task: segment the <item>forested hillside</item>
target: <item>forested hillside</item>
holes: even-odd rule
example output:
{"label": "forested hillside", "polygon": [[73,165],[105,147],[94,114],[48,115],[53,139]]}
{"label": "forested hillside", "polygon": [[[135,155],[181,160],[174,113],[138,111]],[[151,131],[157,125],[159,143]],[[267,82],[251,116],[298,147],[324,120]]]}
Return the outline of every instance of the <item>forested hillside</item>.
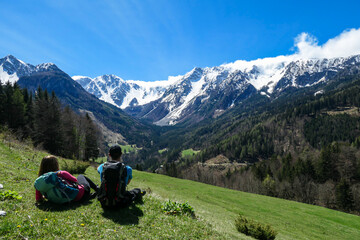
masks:
{"label": "forested hillside", "polygon": [[148,124],[144,124],[126,114],[120,109],[108,103],[102,101],[87,92],[66,73],[57,68],[57,71],[49,71],[30,74],[32,75],[20,77],[17,83],[23,88],[26,88],[34,94],[39,86],[49,92],[54,91],[63,105],[67,105],[76,112],[91,112],[97,121],[103,124],[108,129],[117,134],[121,134],[124,138],[123,142],[126,142],[140,146],[149,146],[151,140],[156,141],[156,137],[157,135],[154,127]]}
{"label": "forested hillside", "polygon": [[[182,128],[174,128],[166,133],[169,144],[158,146],[167,150],[159,152],[150,149],[144,156],[148,158],[145,167],[163,164],[157,171],[173,176],[190,179],[235,189],[295,200],[350,212],[360,212],[360,111],[360,80],[358,76],[347,77],[339,75],[326,86],[318,86],[309,91],[289,91],[285,94],[273,100],[260,96],[256,96],[248,101],[249,105],[241,106],[228,114],[212,122],[187,131]],[[201,151],[197,154],[184,157],[180,155],[182,151],[190,147]]]}
{"label": "forested hillside", "polygon": [[101,133],[88,114],[78,115],[67,106],[64,109],[53,91],[50,95],[47,90],[43,90],[39,87],[34,95],[26,89],[22,89],[16,84],[13,85],[9,83],[2,85],[0,82],[0,125],[3,131],[7,129],[16,135],[19,140],[26,141],[31,141],[36,146],[56,155],[76,159],[87,160],[97,158],[102,144],[102,137]]}

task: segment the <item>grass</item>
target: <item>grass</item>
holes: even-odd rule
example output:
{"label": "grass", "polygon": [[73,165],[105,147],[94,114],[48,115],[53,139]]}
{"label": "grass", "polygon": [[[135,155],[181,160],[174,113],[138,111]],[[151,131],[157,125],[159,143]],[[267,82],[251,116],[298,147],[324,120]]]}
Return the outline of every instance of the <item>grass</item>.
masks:
{"label": "grass", "polygon": [[346,107],[342,108],[338,108],[337,110],[329,111],[326,112],[327,114],[332,115],[347,114],[353,116],[359,116],[359,109],[356,107]]}
{"label": "grass", "polygon": [[184,159],[186,157],[195,155],[201,151],[196,151],[190,148],[190,149],[183,150],[181,153],[181,155]]}
{"label": "grass", "polygon": [[246,237],[237,232],[234,222],[238,215],[240,214],[263,224],[269,224],[274,230],[278,232],[276,239],[360,239],[360,216],[353,215],[317,206],[311,205],[275,198],[232,190],[209,185],[191,181],[167,177],[167,176],[135,171],[134,174],[138,186],[144,188],[150,187],[159,197],[171,199],[181,202],[188,201],[195,210],[197,215],[211,223],[217,232],[221,234],[222,238],[237,239]]}
{"label": "grass", "polygon": [[157,153],[161,154],[168,151],[168,150],[169,149],[165,148],[157,151],[159,152]]}
{"label": "grass", "polygon": [[107,161],[109,159],[106,157],[101,157],[97,158],[93,161],[96,163],[101,164]]}
{"label": "grass", "polygon": [[[36,178],[40,160],[46,153],[34,150],[25,145],[17,144],[4,144],[0,137],[0,183],[5,186],[1,191],[11,190],[18,192],[22,196],[21,200],[11,199],[0,202],[0,210],[5,210],[8,214],[0,219],[0,239],[151,239],[252,239],[247,236],[238,232],[235,226],[235,220],[239,214],[262,224],[269,224],[278,234],[276,239],[360,239],[360,217],[316,206],[231,190],[186,180],[178,179],[156,174],[134,171],[130,188],[139,187],[149,191],[142,203],[135,204],[128,208],[110,212],[104,212],[98,201],[94,200],[82,205],[66,205],[58,208],[48,204],[36,206],[33,183]],[[196,219],[186,215],[171,215],[163,213],[162,205],[169,200],[181,203],[188,202],[195,211]],[[100,179],[94,167],[89,167],[84,173],[98,184]]]}
{"label": "grass", "polygon": [[[142,149],[135,146],[137,145],[118,145],[121,147],[122,151],[123,154],[127,154],[131,152],[132,152],[136,153],[139,149],[140,150]],[[108,157],[106,156],[102,156],[104,157],[99,157],[94,160],[95,163],[101,164],[107,161],[108,159]]]}
{"label": "grass", "polygon": [[[43,152],[33,150],[25,145],[13,144],[10,148],[2,143],[0,138],[0,183],[5,186],[0,192],[4,192],[8,190],[16,191],[23,199],[8,199],[0,202],[0,210],[6,211],[8,215],[0,217],[0,239],[189,239],[209,239],[220,238],[219,234],[213,230],[210,224],[203,220],[193,218],[187,215],[173,216],[163,213],[162,208],[165,199],[158,198],[155,194],[147,194],[141,203],[134,204],[128,208],[109,212],[104,212],[97,200],[93,200],[84,204],[75,204],[58,206],[47,203],[39,205],[35,205],[35,192],[33,183],[36,178],[41,158],[48,154]],[[100,177],[94,168],[90,167],[84,173],[99,185]]]}
{"label": "grass", "polygon": [[121,148],[123,153],[126,154],[126,153],[135,152],[135,153],[142,148],[137,148],[136,145],[120,145]]}

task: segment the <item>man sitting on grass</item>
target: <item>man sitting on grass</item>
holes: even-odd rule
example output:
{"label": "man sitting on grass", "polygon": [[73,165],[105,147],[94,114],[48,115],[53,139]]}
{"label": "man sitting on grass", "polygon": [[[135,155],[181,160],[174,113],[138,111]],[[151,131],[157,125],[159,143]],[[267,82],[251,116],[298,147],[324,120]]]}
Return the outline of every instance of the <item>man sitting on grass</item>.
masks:
{"label": "man sitting on grass", "polygon": [[133,201],[141,199],[143,195],[145,195],[146,191],[141,191],[138,187],[130,191],[126,191],[126,186],[131,182],[132,178],[132,168],[123,164],[121,158],[122,152],[120,146],[116,145],[110,148],[109,153],[110,160],[105,163],[100,165],[97,170],[100,174],[101,181],[101,185],[98,194],[98,199],[101,203],[104,208],[121,207],[125,207],[132,203]]}

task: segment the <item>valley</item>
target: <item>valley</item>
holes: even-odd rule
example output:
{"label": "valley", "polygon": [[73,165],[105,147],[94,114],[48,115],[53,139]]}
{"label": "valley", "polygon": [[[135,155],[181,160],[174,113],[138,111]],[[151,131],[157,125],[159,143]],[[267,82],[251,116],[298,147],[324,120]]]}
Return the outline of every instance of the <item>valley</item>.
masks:
{"label": "valley", "polygon": [[[7,56],[0,61],[2,68],[15,69],[40,69],[40,66],[53,66],[48,70],[19,73],[8,71],[7,76],[21,76],[17,82],[21,86],[33,91],[39,86],[55,92],[62,104],[69,104],[76,112],[85,112],[96,122],[105,138],[105,144],[99,154],[104,156],[108,145],[119,144],[132,147],[124,147],[123,161],[137,169],[160,173],[179,178],[184,178],[232,189],[267,195],[309,203],[354,213],[359,213],[360,169],[358,144],[360,133],[360,124],[358,120],[359,97],[359,56],[329,59],[307,60],[275,58],[246,62],[238,61],[234,63],[210,68],[196,68],[184,75],[161,82],[155,82],[148,85],[144,82],[135,81],[129,82],[112,75],[96,78],[75,77],[75,81],[51,63],[38,66],[27,65],[11,56]],[[139,100],[131,100],[134,104],[130,106],[121,105],[137,88]],[[94,93],[98,98],[85,91],[79,83],[90,92],[98,88]],[[105,92],[107,97],[96,95]],[[109,98],[116,97],[118,104]],[[113,105],[122,106],[123,111]],[[120,91],[122,95],[114,94]],[[166,122],[171,119],[172,123]]]}

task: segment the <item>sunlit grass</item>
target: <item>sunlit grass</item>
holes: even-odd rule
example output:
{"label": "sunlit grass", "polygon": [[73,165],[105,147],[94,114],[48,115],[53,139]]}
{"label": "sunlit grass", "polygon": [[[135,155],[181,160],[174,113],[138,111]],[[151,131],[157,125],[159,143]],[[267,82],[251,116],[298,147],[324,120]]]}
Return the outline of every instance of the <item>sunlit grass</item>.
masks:
{"label": "sunlit grass", "polygon": [[183,158],[186,157],[195,155],[201,151],[197,151],[192,149],[185,149],[187,150],[183,150],[181,153],[181,155]]}
{"label": "sunlit grass", "polygon": [[[37,176],[38,168],[41,158],[48,153],[34,151],[29,147],[13,144],[10,148],[0,142],[0,183],[4,185],[3,191],[9,190],[16,191],[22,198],[21,200],[11,199],[0,202],[0,210],[6,211],[7,215],[0,218],[0,239],[189,239],[211,239],[220,237],[206,221],[186,216],[172,216],[164,214],[161,207],[165,200],[151,194],[147,194],[141,203],[134,204],[128,208],[108,212],[104,212],[99,203],[96,199],[84,204],[75,204],[59,206],[47,203],[39,205],[35,205],[35,191],[33,183]],[[89,167],[84,173],[99,185],[100,181],[99,175],[93,167]]]}
{"label": "sunlit grass", "polygon": [[[4,189],[0,191],[13,190],[23,197],[20,201],[15,199],[0,201],[0,210],[5,210],[8,215],[0,217],[0,239],[152,239],[251,239],[236,230],[235,220],[239,214],[263,224],[269,224],[278,234],[276,239],[360,239],[360,217],[316,206],[231,190],[182,179],[178,179],[156,174],[141,172],[134,170],[130,188],[139,187],[148,191],[142,203],[137,203],[128,208],[110,212],[104,212],[98,201],[94,200],[82,205],[66,205],[58,208],[48,204],[36,206],[33,183],[36,178],[40,161],[47,153],[34,150],[26,145],[4,142],[0,137],[0,183],[4,185]],[[188,202],[194,210],[196,218],[185,215],[174,215],[165,214],[161,207],[169,200],[184,203]],[[100,179],[95,168],[89,167],[84,173],[99,185]]]}

